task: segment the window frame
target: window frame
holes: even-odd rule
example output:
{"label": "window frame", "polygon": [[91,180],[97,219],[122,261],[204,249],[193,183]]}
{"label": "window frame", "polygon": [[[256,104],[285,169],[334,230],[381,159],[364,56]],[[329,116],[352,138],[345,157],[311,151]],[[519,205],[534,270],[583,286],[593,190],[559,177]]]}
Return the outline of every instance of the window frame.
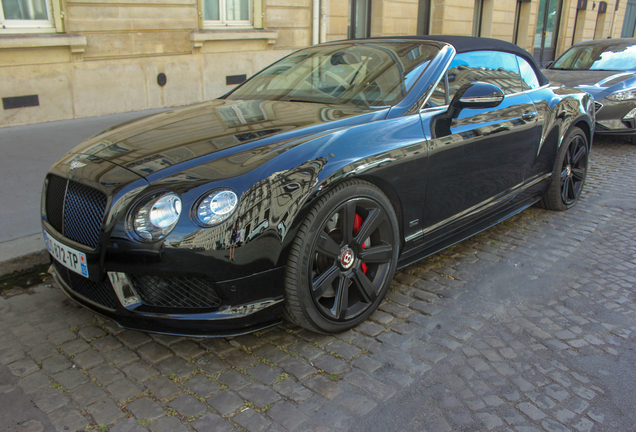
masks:
{"label": "window frame", "polygon": [[[455,53],[449,60],[443,73],[431,89],[425,100],[422,104],[419,111],[421,113],[429,111],[440,111],[448,109],[451,99],[449,89],[448,72],[452,63],[456,56],[463,53]],[[439,84],[442,80],[444,81],[445,91],[446,105],[433,106],[429,106],[428,102],[431,96]],[[529,93],[550,87],[550,83],[548,83],[533,89],[523,90],[522,86],[522,91],[504,95],[504,98],[512,97],[517,95]],[[516,54],[510,53],[514,55],[517,59],[517,63],[518,65],[520,60],[526,60]],[[519,64],[521,80],[523,80],[521,73],[521,68]],[[496,52],[506,52],[504,51],[492,50]],[[475,51],[481,51],[480,49]],[[488,51],[487,49],[482,51]]]}
{"label": "window frame", "polygon": [[372,15],[372,0],[361,0],[366,2],[366,8],[367,8],[365,20],[366,22],[366,29],[365,35],[360,37],[356,37],[357,28],[356,24],[357,12],[357,0],[351,0],[350,4],[348,28],[348,38],[351,39],[367,38],[371,37]]}
{"label": "window frame", "polygon": [[252,28],[254,24],[254,13],[255,3],[260,0],[248,0],[248,10],[249,16],[248,20],[226,20],[227,10],[226,8],[228,0],[218,0],[219,4],[219,20],[206,20],[203,14],[205,0],[199,0],[200,14],[203,29],[215,29],[231,27],[235,27]]}
{"label": "window frame", "polygon": [[55,8],[51,0],[45,0],[45,3],[47,18],[46,20],[25,20],[5,19],[2,3],[0,0],[0,33],[33,32],[52,32],[56,31],[56,24],[53,13]]}

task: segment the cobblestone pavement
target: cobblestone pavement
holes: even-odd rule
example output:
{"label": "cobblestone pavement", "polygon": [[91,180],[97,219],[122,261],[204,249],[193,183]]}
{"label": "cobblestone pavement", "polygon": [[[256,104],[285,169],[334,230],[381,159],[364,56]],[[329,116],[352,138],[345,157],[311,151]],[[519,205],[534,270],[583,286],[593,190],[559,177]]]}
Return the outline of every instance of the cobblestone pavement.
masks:
{"label": "cobblestone pavement", "polygon": [[319,335],[288,325],[234,339],[199,339],[153,335],[125,330],[73,304],[57,288],[44,284],[28,290],[5,294],[0,300],[0,429],[14,431],[66,430],[133,431],[372,431],[593,431],[634,431],[636,423],[636,292],[636,148],[617,140],[596,140],[585,192],[580,204],[569,212],[557,213],[533,208],[489,230],[397,273],[387,300],[369,321],[337,337]]}

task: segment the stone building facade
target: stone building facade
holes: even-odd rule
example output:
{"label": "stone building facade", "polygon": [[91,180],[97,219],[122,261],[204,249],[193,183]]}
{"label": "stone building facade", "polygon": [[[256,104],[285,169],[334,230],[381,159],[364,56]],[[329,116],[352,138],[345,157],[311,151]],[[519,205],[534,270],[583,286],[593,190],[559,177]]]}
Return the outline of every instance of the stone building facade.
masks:
{"label": "stone building facade", "polygon": [[610,37],[633,36],[636,22],[636,0],[496,0],[0,0],[0,94],[3,104],[0,114],[0,127],[182,105],[213,99],[226,93],[237,83],[290,52],[317,43],[354,37],[435,34],[477,35],[510,41],[534,53],[538,62],[545,63],[579,41]]}

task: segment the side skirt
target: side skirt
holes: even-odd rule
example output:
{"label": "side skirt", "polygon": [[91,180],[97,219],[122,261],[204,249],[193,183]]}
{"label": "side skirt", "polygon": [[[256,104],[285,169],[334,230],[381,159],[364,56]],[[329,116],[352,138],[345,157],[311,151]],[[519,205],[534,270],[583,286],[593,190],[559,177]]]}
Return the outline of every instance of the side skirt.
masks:
{"label": "side skirt", "polygon": [[474,225],[467,227],[456,232],[451,232],[448,236],[444,237],[434,244],[426,246],[421,250],[400,258],[396,268],[401,269],[426,257],[432,255],[464,240],[497,224],[519,213],[528,208],[541,199],[541,195],[531,197],[514,205],[501,212],[495,214]]}

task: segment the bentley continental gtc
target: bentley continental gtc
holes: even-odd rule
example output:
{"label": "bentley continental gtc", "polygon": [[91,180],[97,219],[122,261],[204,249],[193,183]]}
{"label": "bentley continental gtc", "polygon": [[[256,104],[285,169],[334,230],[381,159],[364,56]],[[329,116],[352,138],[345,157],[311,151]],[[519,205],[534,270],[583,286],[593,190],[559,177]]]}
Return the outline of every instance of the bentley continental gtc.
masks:
{"label": "bentley continental gtc", "polygon": [[382,302],[396,270],[470,236],[534,204],[553,210],[566,210],[576,204],[584,184],[595,124],[593,100],[586,92],[551,85],[526,51],[504,41],[465,37],[429,36],[336,41],[302,49],[274,63],[219,99],[151,115],[113,127],[83,142],[53,165],[45,178],[41,208],[42,224],[57,283],[71,299],[127,328],[171,334],[218,336],[242,334],[275,325],[283,318],[315,332],[340,333],[364,321]]}

